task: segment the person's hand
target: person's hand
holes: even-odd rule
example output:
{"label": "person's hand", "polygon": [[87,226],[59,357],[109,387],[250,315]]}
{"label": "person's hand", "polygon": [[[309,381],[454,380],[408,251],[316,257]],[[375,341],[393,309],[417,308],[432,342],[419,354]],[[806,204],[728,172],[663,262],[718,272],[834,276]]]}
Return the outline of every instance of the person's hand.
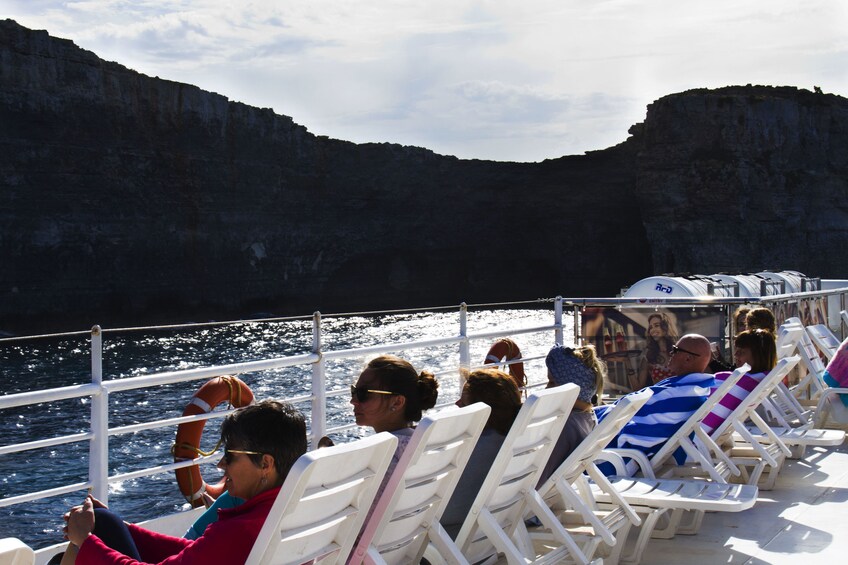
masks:
{"label": "person's hand", "polygon": [[65,528],[65,536],[69,542],[79,547],[93,531],[95,519],[94,510],[94,498],[89,495],[84,501],[82,505],[73,507],[66,515],[67,525]]}
{"label": "person's hand", "polygon": [[93,508],[97,508],[108,509],[108,506],[92,496],[90,493],[87,497],[91,499],[93,504]]}

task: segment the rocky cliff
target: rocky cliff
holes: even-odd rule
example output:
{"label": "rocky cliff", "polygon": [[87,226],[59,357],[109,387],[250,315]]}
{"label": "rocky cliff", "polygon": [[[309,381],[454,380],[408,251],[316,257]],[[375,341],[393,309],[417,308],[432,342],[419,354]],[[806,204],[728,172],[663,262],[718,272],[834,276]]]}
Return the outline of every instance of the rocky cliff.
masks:
{"label": "rocky cliff", "polygon": [[633,126],[629,140],[611,149],[536,163],[506,163],[458,159],[419,148],[387,144],[356,144],[315,136],[288,117],[235,102],[192,86],[144,76],[40,31],[31,31],[8,19],[0,27],[0,329],[18,331],[246,316],[256,312],[293,313],[508,300],[564,295],[611,296],[623,285],[658,272],[745,271],[762,267],[798,269],[812,275],[846,277],[848,99],[789,88],[745,87],[692,91],[665,97],[649,106],[646,122]]}

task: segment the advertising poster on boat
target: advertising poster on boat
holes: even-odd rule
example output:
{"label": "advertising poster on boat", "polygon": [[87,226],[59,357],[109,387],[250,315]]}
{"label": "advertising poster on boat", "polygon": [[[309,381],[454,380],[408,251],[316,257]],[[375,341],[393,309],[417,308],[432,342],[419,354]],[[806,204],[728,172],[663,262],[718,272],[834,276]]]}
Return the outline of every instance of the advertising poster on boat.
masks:
{"label": "advertising poster on boat", "polygon": [[585,343],[593,344],[608,367],[608,388],[613,392],[626,392],[643,388],[670,376],[666,366],[671,347],[683,334],[696,333],[705,336],[722,357],[727,359],[729,355],[725,350],[726,324],[724,311],[721,307],[679,308],[587,308],[582,313],[581,333]]}

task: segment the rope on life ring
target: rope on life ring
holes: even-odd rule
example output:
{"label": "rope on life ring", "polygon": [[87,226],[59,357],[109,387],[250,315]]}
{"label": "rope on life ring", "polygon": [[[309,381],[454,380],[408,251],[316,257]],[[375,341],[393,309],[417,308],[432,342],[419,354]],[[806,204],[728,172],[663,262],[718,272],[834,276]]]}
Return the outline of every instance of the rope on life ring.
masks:
{"label": "rope on life ring", "polygon": [[[224,376],[211,379],[202,385],[183,411],[183,416],[195,415],[209,413],[218,405],[227,402],[229,407],[239,408],[253,403],[253,393],[245,383],[235,376]],[[205,452],[200,449],[200,441],[206,420],[181,423],[178,427],[175,442],[171,449],[175,463],[210,455],[216,451],[220,445],[220,440],[211,451]],[[209,485],[203,480],[198,464],[193,466],[176,469],[175,473],[180,491],[193,507],[204,506],[202,494],[207,491],[214,499],[224,492],[224,480],[214,485]]]}
{"label": "rope on life ring", "polygon": [[524,370],[524,366],[523,362],[510,363],[511,361],[521,358],[521,352],[517,344],[509,338],[503,338],[498,340],[492,345],[487,354],[484,363],[488,364],[492,363],[507,364],[509,373],[520,390],[525,388],[527,384],[527,378]]}

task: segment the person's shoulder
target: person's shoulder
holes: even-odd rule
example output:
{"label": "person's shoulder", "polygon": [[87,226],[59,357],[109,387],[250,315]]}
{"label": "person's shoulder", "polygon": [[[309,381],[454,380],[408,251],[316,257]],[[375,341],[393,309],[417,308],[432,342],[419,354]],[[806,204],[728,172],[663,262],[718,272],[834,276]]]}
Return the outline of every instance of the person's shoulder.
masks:
{"label": "person's shoulder", "polygon": [[414,433],[415,429],[410,427],[401,428],[390,432],[391,434],[397,436],[402,442],[402,438],[407,438],[405,439],[411,438]]}
{"label": "person's shoulder", "polygon": [[714,380],[715,376],[714,374],[696,372],[683,375],[672,376],[656,384],[660,386],[672,386],[682,384],[688,384],[706,381]]}

